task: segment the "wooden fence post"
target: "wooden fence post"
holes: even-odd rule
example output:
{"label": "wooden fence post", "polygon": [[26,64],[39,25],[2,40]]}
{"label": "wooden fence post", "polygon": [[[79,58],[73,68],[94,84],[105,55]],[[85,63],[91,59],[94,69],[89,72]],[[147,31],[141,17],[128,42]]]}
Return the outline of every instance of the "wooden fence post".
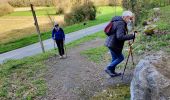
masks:
{"label": "wooden fence post", "polygon": [[45,53],[45,51],[43,43],[41,37],[41,35],[38,23],[35,11],[33,7],[33,4],[30,4],[31,8],[31,9],[35,23],[36,29],[38,34],[39,40],[42,50],[43,53]]}

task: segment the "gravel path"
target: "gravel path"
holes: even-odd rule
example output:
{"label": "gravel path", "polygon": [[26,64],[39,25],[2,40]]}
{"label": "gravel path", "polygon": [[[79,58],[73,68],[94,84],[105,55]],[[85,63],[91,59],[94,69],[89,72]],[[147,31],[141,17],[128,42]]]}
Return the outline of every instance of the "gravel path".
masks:
{"label": "gravel path", "polygon": [[[80,55],[80,52],[86,50],[86,49],[95,47],[102,46],[104,41],[100,39],[96,39],[86,43],[84,43],[77,47],[70,50],[69,51],[69,55],[67,59],[63,59],[61,60],[57,58],[59,57],[53,57],[49,59],[46,61],[46,65],[47,65],[49,70],[47,72],[46,79],[48,86],[48,90],[47,95],[38,99],[45,100],[89,100],[92,96],[98,92],[102,91],[104,89],[109,86],[112,86],[119,83],[122,83],[121,78],[119,77],[113,79],[108,77],[103,70],[105,67],[107,62],[99,65],[89,61],[87,59]],[[125,82],[128,82],[129,80],[127,81],[125,77]]]}

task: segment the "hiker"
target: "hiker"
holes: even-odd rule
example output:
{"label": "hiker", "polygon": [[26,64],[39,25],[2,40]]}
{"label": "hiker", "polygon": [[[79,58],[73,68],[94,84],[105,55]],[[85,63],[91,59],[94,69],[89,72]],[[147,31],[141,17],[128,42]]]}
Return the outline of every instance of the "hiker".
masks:
{"label": "hiker", "polygon": [[117,16],[112,19],[111,23],[113,23],[113,25],[111,29],[111,35],[108,36],[105,43],[106,47],[108,47],[109,48],[112,59],[111,63],[109,64],[105,70],[105,72],[111,76],[111,77],[120,76],[121,74],[122,73],[117,73],[115,70],[116,66],[121,63],[124,59],[124,57],[122,53],[123,45],[124,47],[124,42],[128,40],[132,40],[135,39],[135,33],[131,34],[128,34],[128,30],[130,32],[132,28],[132,26],[128,26],[128,25],[132,25],[133,17],[134,16],[132,12],[130,11],[124,11],[122,15],[123,16]]}
{"label": "hiker", "polygon": [[58,23],[56,23],[55,22],[54,27],[52,31],[52,38],[56,43],[58,48],[59,56],[60,54],[59,58],[62,59],[60,58],[65,58],[65,54],[64,56],[65,53],[64,48],[65,36],[64,32],[62,28],[60,28]]}

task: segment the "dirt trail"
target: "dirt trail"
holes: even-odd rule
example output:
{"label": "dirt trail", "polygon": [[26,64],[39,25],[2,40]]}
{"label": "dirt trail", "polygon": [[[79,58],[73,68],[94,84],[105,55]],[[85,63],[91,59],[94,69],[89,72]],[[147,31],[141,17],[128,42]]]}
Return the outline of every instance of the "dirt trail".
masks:
{"label": "dirt trail", "polygon": [[[122,83],[121,78],[119,77],[112,79],[107,77],[107,76],[104,71],[103,71],[106,65],[107,64],[104,64],[98,65],[94,63],[87,60],[87,59],[80,55],[80,52],[87,49],[92,48],[98,47],[103,45],[103,40],[99,39],[98,39],[85,43],[84,43],[77,47],[70,50],[69,51],[69,55],[67,59],[60,60],[56,57],[53,57],[48,60],[46,64],[47,64],[49,70],[48,70],[46,79],[48,86],[48,91],[46,96],[40,99],[45,100],[87,100],[92,96],[98,92],[104,89],[109,86],[112,86],[118,83]],[[124,82],[129,82],[129,79],[126,80],[126,76]]]}

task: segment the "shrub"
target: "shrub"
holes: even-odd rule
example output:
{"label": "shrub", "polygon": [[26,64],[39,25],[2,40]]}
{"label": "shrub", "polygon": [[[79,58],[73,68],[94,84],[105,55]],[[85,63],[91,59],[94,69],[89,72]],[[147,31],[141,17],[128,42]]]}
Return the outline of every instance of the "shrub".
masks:
{"label": "shrub", "polygon": [[96,12],[97,12],[96,8],[92,2],[90,2],[82,6],[82,11],[83,9],[82,15],[84,15],[85,19],[88,20],[95,20],[96,16]]}
{"label": "shrub", "polygon": [[91,2],[87,2],[89,3],[86,3],[83,5],[76,6],[72,8],[70,13],[65,14],[64,19],[67,25],[68,24],[73,24],[87,20],[95,20],[96,16],[96,12],[97,12],[95,7],[93,3]]}
{"label": "shrub", "polygon": [[10,13],[14,11],[13,7],[7,3],[3,4],[0,4],[0,16],[2,16]]}
{"label": "shrub", "polygon": [[72,13],[68,13],[64,15],[64,20],[67,24],[68,25],[73,24],[75,22],[73,17]]}

